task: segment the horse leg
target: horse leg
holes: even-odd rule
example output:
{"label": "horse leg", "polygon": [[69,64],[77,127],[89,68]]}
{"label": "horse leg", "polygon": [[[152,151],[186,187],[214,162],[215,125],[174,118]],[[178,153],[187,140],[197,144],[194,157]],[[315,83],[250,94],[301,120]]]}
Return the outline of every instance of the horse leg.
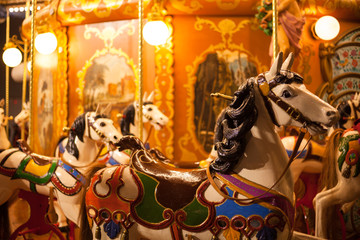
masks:
{"label": "horse leg", "polygon": [[13,192],[8,189],[1,189],[0,192],[0,239],[9,239],[10,235],[10,227],[8,209],[8,204],[7,204],[9,199],[12,195]]}
{"label": "horse leg", "polygon": [[325,238],[327,238],[327,227],[330,219],[328,219],[327,215],[329,212],[331,206],[342,203],[341,194],[341,190],[342,189],[337,186],[336,187],[320,193],[314,198],[314,203],[316,215],[315,218],[315,236]]}

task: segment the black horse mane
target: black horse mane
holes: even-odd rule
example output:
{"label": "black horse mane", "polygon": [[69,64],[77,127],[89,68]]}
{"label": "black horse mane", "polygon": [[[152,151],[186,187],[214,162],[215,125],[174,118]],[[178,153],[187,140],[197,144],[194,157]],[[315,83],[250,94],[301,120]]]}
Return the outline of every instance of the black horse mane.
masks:
{"label": "black horse mane", "polygon": [[234,97],[232,103],[221,112],[217,120],[215,127],[215,137],[214,141],[218,156],[216,160],[211,163],[211,169],[224,173],[233,167],[239,160],[244,153],[247,142],[246,135],[254,125],[258,115],[257,109],[255,103],[254,81],[249,80],[234,93]]}
{"label": "black horse mane", "polygon": [[[125,109],[123,113],[123,116],[120,121],[120,127],[122,135],[126,136],[127,135],[135,135],[130,132],[130,124],[132,124],[134,125],[136,111],[135,106],[136,103],[130,103]],[[150,104],[153,104],[153,102],[149,101],[147,101],[143,103],[143,106]]]}
{"label": "black horse mane", "polygon": [[[211,163],[211,168],[216,171],[226,173],[236,165],[244,153],[247,142],[246,134],[248,133],[255,123],[257,119],[258,113],[255,103],[255,94],[254,90],[255,78],[249,78],[234,94],[233,102],[221,112],[217,120],[215,127],[215,137],[214,142],[218,155],[217,159]],[[270,81],[274,83],[279,84],[303,83],[303,78],[299,75],[293,72],[287,71],[281,71]]]}
{"label": "black horse mane", "polygon": [[[81,142],[83,142],[83,138],[86,125],[86,113],[83,113],[75,119],[70,129],[67,145],[65,147],[68,152],[69,153],[78,159],[79,155],[79,151],[75,143],[75,140],[77,136]],[[95,120],[99,118],[107,118],[107,116],[103,114],[99,114],[94,117]]]}
{"label": "black horse mane", "polygon": [[337,128],[345,129],[344,124],[348,121],[347,117],[351,117],[351,107],[348,102],[349,101],[342,101],[337,107],[337,109],[340,115],[340,119],[339,120],[335,125],[334,127]]}

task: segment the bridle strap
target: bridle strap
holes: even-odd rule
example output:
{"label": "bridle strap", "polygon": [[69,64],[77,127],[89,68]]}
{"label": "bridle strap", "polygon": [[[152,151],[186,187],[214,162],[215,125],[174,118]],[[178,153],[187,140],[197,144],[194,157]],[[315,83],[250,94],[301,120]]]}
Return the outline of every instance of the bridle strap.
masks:
{"label": "bridle strap", "polygon": [[[279,84],[273,79],[269,81],[269,84],[267,81],[263,73],[257,76],[257,82],[261,93],[265,100],[266,99],[265,103],[266,105],[268,101],[269,103],[269,99],[286,112],[290,117],[296,121],[297,121],[304,125],[310,122],[311,122],[308,118],[304,116],[301,112],[289,104],[284,101],[274,93],[271,89],[275,87]],[[275,125],[279,126],[279,125],[275,118],[275,115],[272,108],[268,108],[269,113]]]}
{"label": "bridle strap", "polygon": [[207,176],[209,180],[210,183],[213,187],[220,195],[226,199],[237,201],[244,204],[250,204],[254,202],[269,192],[278,184],[285,174],[289,168],[291,164],[296,158],[306,147],[310,141],[311,137],[309,139],[304,147],[300,153],[298,155],[297,153],[299,149],[301,143],[306,133],[306,131],[301,130],[298,138],[293,150],[292,155],[291,155],[287,164],[279,178],[276,180],[274,184],[263,193],[259,195],[253,197],[247,198],[238,198],[232,197],[223,192],[215,182],[210,170],[210,163],[207,167],[206,170]]}
{"label": "bridle strap", "polygon": [[354,105],[353,101],[350,101],[350,103],[351,107],[354,112],[354,120],[357,120],[358,118],[357,112],[359,111],[360,113],[360,104],[357,106]]}

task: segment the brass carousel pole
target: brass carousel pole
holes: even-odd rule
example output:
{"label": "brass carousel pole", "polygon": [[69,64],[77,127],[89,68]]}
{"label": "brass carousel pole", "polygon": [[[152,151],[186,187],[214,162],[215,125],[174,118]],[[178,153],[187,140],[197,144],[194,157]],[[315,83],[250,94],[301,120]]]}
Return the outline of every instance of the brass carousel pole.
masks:
{"label": "brass carousel pole", "polygon": [[[28,47],[28,43],[27,39],[24,39],[24,67],[23,78],[22,97],[22,109],[24,109],[24,105],[26,102],[26,97],[27,83],[26,78],[27,80],[27,65]],[[30,7],[30,0],[27,0],[26,2],[26,6],[25,19],[29,17]],[[27,124],[23,124],[21,127],[21,139],[25,139],[25,125]]]}
{"label": "brass carousel pole", "polygon": [[[5,113],[8,118],[9,114],[9,66],[6,65],[5,72],[6,76],[5,83],[5,102],[6,104]],[[9,10],[7,7],[6,20],[6,43],[10,42],[9,41],[10,29],[10,21]],[[9,125],[6,128],[6,132],[8,136],[9,130]]]}
{"label": "brass carousel pole", "polygon": [[138,7],[138,16],[139,22],[138,26],[139,30],[138,29],[139,34],[138,39],[139,39],[138,48],[138,64],[139,84],[139,109],[140,109],[138,114],[139,118],[139,127],[140,125],[139,133],[139,137],[142,141],[143,139],[143,113],[142,108],[143,110],[143,97],[142,99],[143,93],[143,87],[142,64],[143,58],[142,60],[143,48],[142,50],[143,42],[143,0],[139,0]]}
{"label": "brass carousel pole", "polygon": [[32,134],[32,94],[33,88],[34,68],[34,54],[35,48],[34,44],[35,36],[35,25],[36,5],[36,0],[33,0],[32,3],[32,7],[31,26],[31,34],[30,53],[30,57],[31,61],[30,68],[30,74],[29,93],[30,110],[29,123],[29,133],[28,137],[30,144],[31,148],[33,143]]}
{"label": "brass carousel pole", "polygon": [[277,42],[278,36],[277,32],[278,30],[278,16],[277,5],[278,1],[277,0],[273,0],[272,3],[272,9],[273,13],[272,20],[273,24],[272,28],[272,32],[273,50],[273,59],[275,60],[277,56],[278,52],[278,46]]}

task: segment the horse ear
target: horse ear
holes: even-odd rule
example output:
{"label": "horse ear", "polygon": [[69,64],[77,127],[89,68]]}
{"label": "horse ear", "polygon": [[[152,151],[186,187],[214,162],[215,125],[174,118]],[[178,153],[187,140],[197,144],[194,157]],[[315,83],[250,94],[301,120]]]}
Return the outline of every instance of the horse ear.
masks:
{"label": "horse ear", "polygon": [[96,108],[95,112],[96,116],[98,114],[100,105],[98,104]]}
{"label": "horse ear", "polygon": [[293,64],[294,60],[294,56],[292,52],[290,52],[288,56],[282,65],[281,70],[290,70]]}
{"label": "horse ear", "polygon": [[284,53],[280,52],[279,53],[272,65],[269,71],[265,73],[265,77],[267,81],[268,81],[277,75],[280,71],[281,66],[283,61],[283,54]]}
{"label": "horse ear", "polygon": [[152,91],[148,97],[147,100],[149,102],[153,102],[154,100],[154,91]]}
{"label": "horse ear", "polygon": [[143,102],[145,102],[147,98],[147,92],[145,92],[143,96]]}
{"label": "horse ear", "polygon": [[102,112],[102,114],[109,116],[110,114],[112,104],[110,103],[109,103]]}
{"label": "horse ear", "polygon": [[0,102],[0,107],[4,107],[4,99],[1,99]]}
{"label": "horse ear", "polygon": [[28,101],[29,102],[24,102],[23,105],[23,109],[28,110],[30,109],[30,102]]}

